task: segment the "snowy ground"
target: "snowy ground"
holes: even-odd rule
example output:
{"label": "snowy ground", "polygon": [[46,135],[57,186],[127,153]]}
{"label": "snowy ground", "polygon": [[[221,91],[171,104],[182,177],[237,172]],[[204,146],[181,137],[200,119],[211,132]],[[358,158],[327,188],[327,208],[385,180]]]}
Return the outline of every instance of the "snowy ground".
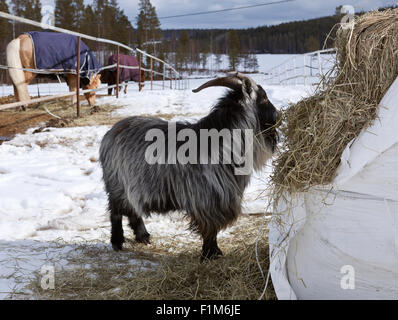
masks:
{"label": "snowy ground", "polygon": [[[42,267],[49,264],[61,269],[69,264],[64,256],[79,254],[78,243],[89,241],[94,248],[107,252],[111,251],[108,244],[110,225],[106,211],[106,198],[101,179],[102,174],[98,161],[98,149],[102,137],[110,126],[90,126],[92,127],[51,128],[46,132],[32,134],[33,128],[0,146],[0,299],[9,298],[11,292],[24,293],[29,298],[29,293],[24,287]],[[113,97],[103,97],[98,100],[98,104],[112,103],[121,106],[114,112],[117,116],[140,115],[150,114],[174,120],[187,119],[192,121],[207,114],[214,103],[226,89],[220,88],[212,88],[196,94],[188,90],[180,91],[167,89],[150,91],[148,87],[139,94],[136,86],[129,86],[128,93],[117,100]],[[166,235],[178,239],[181,245],[198,239],[186,230],[187,223],[176,213],[168,217],[154,216],[145,220],[147,228],[154,238]],[[265,168],[263,172],[255,174],[245,196],[244,213],[262,213],[267,206],[267,198],[263,191],[271,168]],[[270,99],[278,109],[311,93],[313,87],[295,86],[264,86]],[[125,262],[133,264],[140,263],[144,266],[150,262],[135,259],[127,254]],[[198,87],[204,80],[190,80],[190,88]],[[253,75],[257,82],[261,84],[264,80],[263,75]],[[227,229],[219,237],[228,236],[231,229]],[[59,240],[65,245],[59,246]]]}

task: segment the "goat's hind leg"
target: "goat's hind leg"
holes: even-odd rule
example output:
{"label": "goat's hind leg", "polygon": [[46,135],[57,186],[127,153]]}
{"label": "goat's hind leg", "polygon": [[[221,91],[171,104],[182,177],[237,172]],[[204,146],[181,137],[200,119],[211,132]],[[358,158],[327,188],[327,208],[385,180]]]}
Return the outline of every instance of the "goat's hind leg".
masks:
{"label": "goat's hind leg", "polygon": [[129,208],[125,213],[127,216],[129,220],[129,226],[133,229],[135,236],[136,241],[140,243],[149,244],[150,242],[150,234],[148,233],[142,218],[139,216],[137,214],[132,208]]}
{"label": "goat's hind leg", "polygon": [[111,225],[111,243],[114,250],[117,251],[122,250],[122,246],[125,241],[123,233],[122,220],[122,216],[123,210],[121,206],[121,202],[118,201],[109,197],[109,206]]}
{"label": "goat's hind leg", "polygon": [[217,244],[217,231],[212,231],[214,232],[206,233],[202,233],[203,242],[202,251],[200,259],[201,263],[202,262],[206,260],[211,260],[216,259],[223,255],[221,250],[220,249]]}

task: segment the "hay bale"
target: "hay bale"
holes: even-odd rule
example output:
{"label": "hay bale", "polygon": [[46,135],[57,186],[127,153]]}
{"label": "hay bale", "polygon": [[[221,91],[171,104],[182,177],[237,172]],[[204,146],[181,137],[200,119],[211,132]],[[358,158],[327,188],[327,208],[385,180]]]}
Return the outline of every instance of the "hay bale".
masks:
{"label": "hay bale", "polygon": [[398,9],[381,12],[374,12],[358,17],[352,29],[340,29],[337,34],[336,44],[338,49],[335,79],[321,82],[324,87],[313,96],[290,107],[285,114],[286,125],[282,129],[285,139],[282,151],[275,162],[274,183],[274,213],[269,225],[270,271],[277,296],[281,299],[398,299],[398,288],[391,285],[397,277],[398,256],[396,252],[398,237],[395,219],[398,215],[398,185],[397,181],[398,173],[395,164],[398,153],[398,133],[393,129],[398,120]]}
{"label": "hay bale", "polygon": [[334,178],[339,165],[341,155],[348,143],[375,120],[378,104],[398,74],[398,9],[392,9],[381,12],[371,12],[356,18],[353,28],[339,28],[336,39],[337,59],[334,69],[336,76],[332,79],[324,79],[318,89],[316,94],[291,106],[284,112],[281,133],[284,138],[280,153],[274,162],[274,171],[272,177],[274,188],[274,197],[276,201],[281,198],[283,194],[290,194],[306,191],[313,186],[329,184]]}

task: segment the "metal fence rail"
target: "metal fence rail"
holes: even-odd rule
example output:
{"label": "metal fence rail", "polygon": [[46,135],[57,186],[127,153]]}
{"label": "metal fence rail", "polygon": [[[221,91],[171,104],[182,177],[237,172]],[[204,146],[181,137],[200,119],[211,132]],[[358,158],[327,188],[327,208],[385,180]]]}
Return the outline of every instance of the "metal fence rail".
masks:
{"label": "metal fence rail", "polygon": [[[137,48],[132,48],[126,45],[116,41],[95,37],[42,23],[16,16],[0,11],[0,18],[16,21],[45,29],[72,35],[78,37],[77,54],[77,64],[76,71],[45,70],[22,68],[25,71],[29,71],[34,73],[51,74],[71,73],[77,75],[76,80],[77,87],[76,92],[55,95],[51,97],[41,98],[1,105],[0,110],[33,104],[40,102],[71,96],[76,94],[77,98],[77,116],[80,116],[80,93],[92,92],[109,89],[115,87],[119,88],[119,74],[120,68],[139,69],[139,92],[143,87],[142,83],[144,79],[141,79],[141,70],[150,74],[151,88],[153,88],[154,75],[162,76],[163,88],[166,80],[170,80],[170,88],[173,89],[173,81],[175,82],[174,89],[186,89],[186,83],[180,73],[169,64],[164,61]],[[112,68],[117,67],[117,85],[102,87],[95,89],[80,90],[80,46],[81,38],[85,39],[113,45],[117,46],[117,63],[111,66],[102,67],[102,69]],[[138,56],[139,66],[137,67],[124,66],[119,64],[119,52],[121,47],[133,53]],[[142,63],[143,57],[150,58],[151,69],[143,68]],[[154,60],[162,65],[163,72],[154,71]],[[0,65],[0,69],[9,68],[8,66]],[[116,89],[116,98],[118,98],[119,89]]]}
{"label": "metal fence rail", "polygon": [[266,82],[269,84],[285,85],[290,84],[298,85],[299,84],[305,84],[303,85],[318,83],[320,79],[326,76],[333,66],[335,62],[335,55],[336,51],[335,47],[330,49],[320,50],[303,54],[289,59],[265,72],[266,78]]}

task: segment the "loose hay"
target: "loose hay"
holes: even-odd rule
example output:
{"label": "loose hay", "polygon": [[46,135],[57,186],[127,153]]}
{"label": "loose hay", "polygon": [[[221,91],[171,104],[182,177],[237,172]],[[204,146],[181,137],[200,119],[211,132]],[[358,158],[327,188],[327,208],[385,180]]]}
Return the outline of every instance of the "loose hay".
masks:
{"label": "loose hay", "polygon": [[[171,300],[212,299],[258,299],[262,294],[268,269],[268,243],[265,230],[262,235],[260,241],[262,245],[258,253],[264,275],[263,277],[256,261],[255,250],[255,242],[262,217],[244,217],[239,220],[242,225],[231,235],[219,241],[225,256],[217,260],[199,264],[200,246],[195,242],[190,246],[184,243],[182,249],[170,238],[160,239],[162,244],[156,243],[152,250],[147,246],[135,243],[127,243],[125,250],[121,254],[84,244],[79,248],[81,252],[69,259],[69,264],[76,267],[56,272],[55,285],[55,290],[43,290],[40,286],[40,277],[31,284],[29,289],[33,291],[35,299],[132,299],[136,300],[149,299],[160,300],[167,299]],[[276,299],[271,283],[269,285],[264,299]],[[139,258],[145,262],[133,265],[127,261]],[[170,247],[178,248],[176,253],[167,252]]]}
{"label": "loose hay", "polygon": [[358,136],[362,129],[367,127],[375,120],[378,105],[385,93],[398,75],[398,9],[392,9],[381,12],[373,12],[357,17],[353,28],[339,28],[336,39],[337,59],[334,69],[335,77],[328,80],[324,78],[318,88],[316,94],[289,107],[283,114],[284,125],[280,128],[281,134],[284,138],[281,148],[281,152],[274,162],[275,168],[272,177],[274,188],[274,199],[278,200],[286,192],[291,194],[308,190],[311,186],[328,184],[333,180],[340,162],[340,157],[346,146],[352,139]]}

